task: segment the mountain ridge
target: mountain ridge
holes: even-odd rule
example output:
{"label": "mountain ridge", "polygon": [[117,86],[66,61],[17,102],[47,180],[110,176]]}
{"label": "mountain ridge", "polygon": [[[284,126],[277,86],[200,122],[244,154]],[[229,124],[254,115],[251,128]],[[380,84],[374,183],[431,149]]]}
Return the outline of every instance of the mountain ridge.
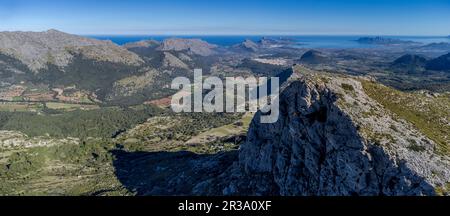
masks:
{"label": "mountain ridge", "polygon": [[51,29],[43,32],[23,32],[19,31],[11,32],[0,32],[0,52],[18,59],[23,63],[29,67],[32,71],[37,72],[41,69],[45,68],[49,63],[61,67],[67,66],[70,62],[75,54],[82,54],[87,58],[102,61],[107,61],[115,63],[122,63],[132,65],[139,65],[144,62],[135,54],[109,41],[103,41],[70,34]]}
{"label": "mountain ridge", "polygon": [[215,53],[214,49],[218,47],[217,45],[210,44],[207,42],[200,39],[187,39],[175,38],[171,38],[163,41],[161,45],[156,49],[163,51],[188,51],[193,53],[194,54],[202,56],[207,56],[215,54]]}

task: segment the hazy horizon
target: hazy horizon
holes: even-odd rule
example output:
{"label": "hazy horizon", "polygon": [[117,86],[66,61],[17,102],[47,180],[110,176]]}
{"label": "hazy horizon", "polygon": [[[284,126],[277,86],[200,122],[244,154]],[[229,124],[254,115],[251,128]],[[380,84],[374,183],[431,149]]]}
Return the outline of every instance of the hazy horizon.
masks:
{"label": "hazy horizon", "polygon": [[51,0],[34,1],[28,0],[1,0],[0,5],[0,31],[42,31],[53,28],[65,32],[81,35],[240,35],[274,35],[278,36],[291,35],[354,35],[417,36],[445,36],[450,35],[450,2],[445,0],[427,1],[423,0],[401,1],[372,0],[364,1],[349,0],[341,1],[324,0],[320,1],[305,0],[301,1],[288,0],[280,1],[267,0],[262,2],[254,0],[239,1],[233,0],[212,2],[203,0],[187,1],[178,0],[154,1],[132,0],[131,1],[103,0],[93,2],[85,0],[75,1],[63,0],[59,1]]}
{"label": "hazy horizon", "polygon": [[[363,36],[374,37],[378,36],[383,37],[446,37],[444,38],[450,37],[450,33],[448,34],[379,34],[375,33],[367,34],[351,34],[341,33],[343,34],[335,33],[325,33],[321,34],[317,33],[295,33],[291,34],[275,33],[233,33],[227,34],[205,33],[178,33],[174,34],[170,33],[145,33],[139,34],[129,33],[123,32],[125,33],[97,33],[93,34],[75,33],[70,32],[62,31],[63,32],[81,36],[175,36],[173,37],[182,36],[257,36],[266,37],[264,36],[271,37],[280,37],[311,36],[315,36],[319,37],[324,36],[358,36],[365,37]],[[28,30],[13,30],[16,31],[22,31],[26,32]],[[48,30],[36,31],[39,32],[46,31]]]}
{"label": "hazy horizon", "polygon": [[332,33],[326,34],[310,34],[306,33],[290,34],[256,34],[238,34],[240,33],[232,34],[222,34],[206,33],[202,34],[196,33],[197,34],[181,33],[177,34],[163,33],[159,34],[147,33],[138,34],[122,33],[114,33],[108,34],[104,33],[88,34],[80,34],[71,32],[67,32],[59,29],[53,28],[48,28],[50,29],[36,30],[17,29],[13,30],[0,30],[0,32],[43,32],[51,30],[55,30],[71,34],[88,37],[96,36],[126,37],[144,37],[148,36],[150,37],[154,36],[169,37],[184,37],[207,36],[228,36],[232,37],[235,36],[240,37],[244,36],[271,37],[287,37],[310,36],[324,37],[331,36],[341,37],[350,36],[358,36],[365,37],[363,36],[376,37],[378,36],[381,37],[428,37],[445,38],[450,37],[450,35],[428,35],[406,34],[402,35],[386,34],[336,34]]}

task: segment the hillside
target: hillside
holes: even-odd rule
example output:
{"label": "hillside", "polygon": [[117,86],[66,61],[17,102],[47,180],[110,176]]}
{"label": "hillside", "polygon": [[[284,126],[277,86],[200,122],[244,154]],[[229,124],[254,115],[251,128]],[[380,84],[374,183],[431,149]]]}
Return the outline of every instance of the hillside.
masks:
{"label": "hillside", "polygon": [[450,50],[450,43],[442,42],[438,43],[432,43],[418,47],[420,48],[417,49],[422,50]]}
{"label": "hillside", "polygon": [[189,51],[190,53],[202,56],[207,56],[211,55],[215,53],[214,49],[218,46],[211,44],[199,39],[188,39],[170,38],[172,39],[167,39],[163,41],[161,45],[158,49],[162,51]]}
{"label": "hillside", "polygon": [[[78,95],[82,94],[91,99],[83,100],[85,102],[106,102],[110,100],[123,99],[114,97],[116,95],[126,95],[131,96],[141,88],[144,82],[149,87],[153,82],[152,78],[157,76],[159,72],[150,67],[139,55],[109,41],[103,41],[69,34],[54,30],[43,32],[0,32],[0,77],[5,89],[2,85],[0,91],[8,95],[10,86],[17,85],[24,90],[21,94],[11,93],[18,98],[29,98],[28,94],[32,95],[34,101],[57,101],[62,96],[66,95],[65,90],[78,93],[67,95]],[[120,86],[115,83],[132,77],[143,77],[148,78],[133,90],[131,85],[121,89],[119,94],[115,87]],[[130,50],[142,46],[151,47],[156,41],[144,41],[126,45]],[[175,60],[164,63],[170,66],[180,66],[181,62]],[[81,103],[78,99],[66,97],[69,101]],[[144,101],[148,98],[141,98],[133,101]],[[11,97],[4,97],[11,101]]]}
{"label": "hillside", "polygon": [[448,54],[440,56],[440,57],[433,59],[428,62],[426,66],[427,69],[432,70],[450,71],[450,53],[448,53]]}
{"label": "hillside", "polygon": [[102,41],[69,34],[54,30],[50,30],[43,32],[0,32],[0,53],[16,58],[29,67],[32,71],[36,72],[47,67],[47,64],[52,64],[61,67],[67,66],[76,54],[81,54],[87,58],[99,61],[106,61],[116,63],[120,63],[132,65],[138,65],[143,62],[136,54],[129,52],[125,49],[118,46],[109,41]]}
{"label": "hillside", "polygon": [[239,44],[234,45],[232,48],[243,51],[251,52],[255,52],[259,50],[260,48],[260,44],[256,43],[253,41],[249,39],[246,39],[246,40]]}
{"label": "hillside", "polygon": [[[24,114],[4,114],[3,136],[0,140],[0,162],[3,166],[0,190],[3,194],[62,194],[87,195],[293,195],[448,195],[450,191],[449,125],[450,98],[448,94],[434,94],[426,92],[404,93],[382,85],[370,78],[339,75],[313,71],[301,66],[294,66],[292,75],[282,88],[280,99],[280,119],[274,124],[259,124],[261,113],[257,113],[250,122],[251,115],[207,114],[178,114],[146,108],[113,109],[84,112],[79,111],[48,117]],[[48,122],[37,133],[22,123],[29,117],[31,123]],[[120,82],[124,85],[140,85],[137,78]],[[10,146],[11,140],[29,147],[25,149]],[[110,127],[97,122],[104,118],[108,119]],[[74,127],[67,119],[77,122],[81,127]],[[47,137],[36,136],[47,132]],[[91,117],[95,121],[83,121]],[[61,139],[67,136],[75,138]]]}
{"label": "hillside", "polygon": [[407,54],[402,56],[397,59],[391,64],[391,68],[398,71],[406,73],[415,73],[420,72],[424,70],[427,63],[427,59],[421,56],[417,55],[416,55]]}
{"label": "hillside", "polygon": [[299,61],[301,62],[299,63],[310,64],[319,64],[328,62],[328,58],[322,53],[318,51],[314,50],[310,50],[308,51],[302,55]]}

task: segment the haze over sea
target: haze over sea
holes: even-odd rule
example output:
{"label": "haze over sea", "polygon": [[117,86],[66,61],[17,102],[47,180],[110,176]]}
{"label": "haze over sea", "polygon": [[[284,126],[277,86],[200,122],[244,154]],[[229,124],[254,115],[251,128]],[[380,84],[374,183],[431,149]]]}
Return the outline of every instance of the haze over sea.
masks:
{"label": "haze over sea", "polygon": [[[152,39],[159,41],[169,38],[196,38],[201,39],[209,43],[224,46],[231,46],[242,42],[247,39],[254,41],[259,41],[262,37],[273,38],[283,38],[292,40],[295,47],[314,48],[375,48],[380,46],[376,45],[358,43],[356,40],[361,37],[367,37],[365,36],[327,36],[323,35],[317,36],[247,36],[243,35],[237,36],[194,36],[196,35],[188,36],[164,36],[138,35],[134,36],[130,35],[91,35],[87,37],[103,40],[110,40],[119,45],[122,45],[126,43]],[[381,36],[388,38],[398,39],[406,41],[412,41],[425,44],[444,42],[450,43],[450,37],[440,36]]]}

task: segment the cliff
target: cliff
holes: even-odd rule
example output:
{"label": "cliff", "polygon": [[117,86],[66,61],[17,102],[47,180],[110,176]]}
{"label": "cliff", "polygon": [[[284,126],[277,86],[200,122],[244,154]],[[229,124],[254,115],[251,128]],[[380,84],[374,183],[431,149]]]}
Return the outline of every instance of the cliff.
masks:
{"label": "cliff", "polygon": [[[259,112],[255,117],[249,129],[247,141],[240,149],[238,166],[237,170],[250,181],[247,188],[242,189],[242,182],[234,181],[225,191],[231,194],[236,193],[293,195],[433,195],[445,188],[450,180],[449,161],[447,155],[441,155],[436,152],[437,145],[406,121],[398,118],[392,113],[366,94],[364,84],[373,82],[369,79],[333,76],[312,72],[297,66],[294,74],[280,96],[280,118],[276,124],[259,124]],[[252,178],[252,176],[263,176],[263,178]]]}

